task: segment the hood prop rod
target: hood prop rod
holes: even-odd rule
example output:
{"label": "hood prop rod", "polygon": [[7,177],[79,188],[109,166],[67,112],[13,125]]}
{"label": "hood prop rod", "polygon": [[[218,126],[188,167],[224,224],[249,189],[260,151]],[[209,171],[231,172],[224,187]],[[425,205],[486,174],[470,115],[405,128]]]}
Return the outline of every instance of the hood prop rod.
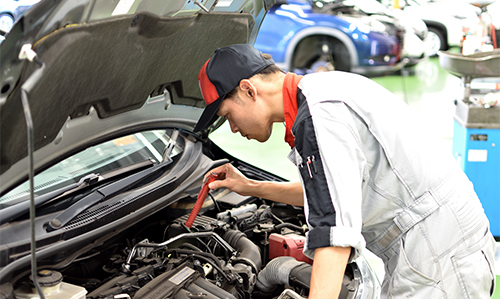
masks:
{"label": "hood prop rod", "polygon": [[29,170],[30,200],[30,215],[31,237],[31,264],[32,280],[41,299],[45,299],[45,298],[37,278],[36,242],[35,231],[35,214],[34,191],[34,160],[33,156],[34,150],[34,130],[33,121],[29,105],[28,94],[31,89],[40,79],[43,73],[45,66],[37,57],[35,52],[32,49],[31,43],[23,45],[19,54],[19,59],[22,60],[26,59],[31,62],[35,61],[36,63],[40,65],[40,68],[34,71],[30,77],[24,82],[21,88],[21,97],[27,129],[27,142],[28,148]]}
{"label": "hood prop rod", "polygon": [[194,4],[198,5],[201,9],[207,13],[208,13],[211,11],[207,9],[202,3],[197,0],[194,0]]}
{"label": "hood prop rod", "polygon": [[179,134],[179,130],[177,129],[175,129],[172,133],[169,141],[164,151],[162,156],[163,162],[171,161],[172,160],[170,157],[171,154],[174,148],[177,143],[177,141]]}

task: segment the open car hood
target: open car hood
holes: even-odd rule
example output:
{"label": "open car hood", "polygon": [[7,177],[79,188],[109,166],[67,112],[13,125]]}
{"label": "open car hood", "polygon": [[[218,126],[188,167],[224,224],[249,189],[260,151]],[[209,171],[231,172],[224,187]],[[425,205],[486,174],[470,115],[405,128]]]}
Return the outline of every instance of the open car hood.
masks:
{"label": "open car hood", "polygon": [[[111,1],[105,0],[42,1],[30,9],[14,27],[0,46],[1,89],[0,100],[0,182],[0,196],[28,177],[28,163],[27,128],[21,95],[26,94],[33,121],[34,139],[34,169],[38,172],[82,149],[107,139],[145,129],[156,128],[169,124],[191,131],[205,106],[197,81],[198,71],[217,48],[236,43],[253,43],[262,19],[273,1],[257,1],[237,0],[223,1],[207,0],[200,5],[188,0]],[[19,59],[20,48],[29,43],[42,64]]]}

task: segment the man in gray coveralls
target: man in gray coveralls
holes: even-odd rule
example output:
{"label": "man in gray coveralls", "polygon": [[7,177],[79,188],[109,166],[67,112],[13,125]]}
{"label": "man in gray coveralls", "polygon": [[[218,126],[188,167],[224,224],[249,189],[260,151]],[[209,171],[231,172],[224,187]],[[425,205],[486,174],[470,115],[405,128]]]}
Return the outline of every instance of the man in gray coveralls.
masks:
{"label": "man in gray coveralls", "polygon": [[494,288],[494,253],[496,244],[489,230],[489,224],[471,183],[452,157],[426,145],[429,136],[417,126],[418,120],[409,107],[391,93],[371,80],[355,74],[334,71],[301,76],[291,73],[284,74],[271,59],[251,46],[241,44],[218,49],[199,72],[199,80],[206,107],[194,131],[208,127],[218,115],[227,119],[234,134],[238,132],[244,137],[264,142],[270,137],[273,122],[285,122],[286,128],[285,140],[292,148],[290,156],[299,169],[301,181],[280,183],[249,180],[229,164],[214,169],[220,178],[209,185],[211,189],[225,187],[241,194],[255,196],[304,207],[309,230],[304,253],[314,259],[309,298],[338,298],[346,263],[353,260],[366,248],[384,260],[386,274],[382,286],[382,298],[489,298]]}

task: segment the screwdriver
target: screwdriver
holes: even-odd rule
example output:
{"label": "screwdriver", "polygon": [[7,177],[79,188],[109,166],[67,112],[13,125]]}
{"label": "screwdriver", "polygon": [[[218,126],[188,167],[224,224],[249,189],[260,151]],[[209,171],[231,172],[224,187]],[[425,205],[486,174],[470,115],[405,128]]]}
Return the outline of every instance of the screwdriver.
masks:
{"label": "screwdriver", "polygon": [[186,227],[191,228],[195,219],[201,208],[205,200],[208,195],[209,189],[208,185],[212,182],[216,180],[218,176],[216,173],[212,172],[204,179],[203,185],[198,195],[197,200],[185,224]]}

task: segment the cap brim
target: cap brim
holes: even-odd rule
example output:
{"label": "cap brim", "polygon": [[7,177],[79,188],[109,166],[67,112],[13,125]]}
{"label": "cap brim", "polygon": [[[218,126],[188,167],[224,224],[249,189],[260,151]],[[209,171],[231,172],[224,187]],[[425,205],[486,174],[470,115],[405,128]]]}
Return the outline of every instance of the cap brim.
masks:
{"label": "cap brim", "polygon": [[222,102],[225,95],[224,95],[220,97],[216,101],[209,105],[205,108],[196,125],[193,132],[197,132],[206,128],[212,124],[216,119],[216,113],[220,106]]}

